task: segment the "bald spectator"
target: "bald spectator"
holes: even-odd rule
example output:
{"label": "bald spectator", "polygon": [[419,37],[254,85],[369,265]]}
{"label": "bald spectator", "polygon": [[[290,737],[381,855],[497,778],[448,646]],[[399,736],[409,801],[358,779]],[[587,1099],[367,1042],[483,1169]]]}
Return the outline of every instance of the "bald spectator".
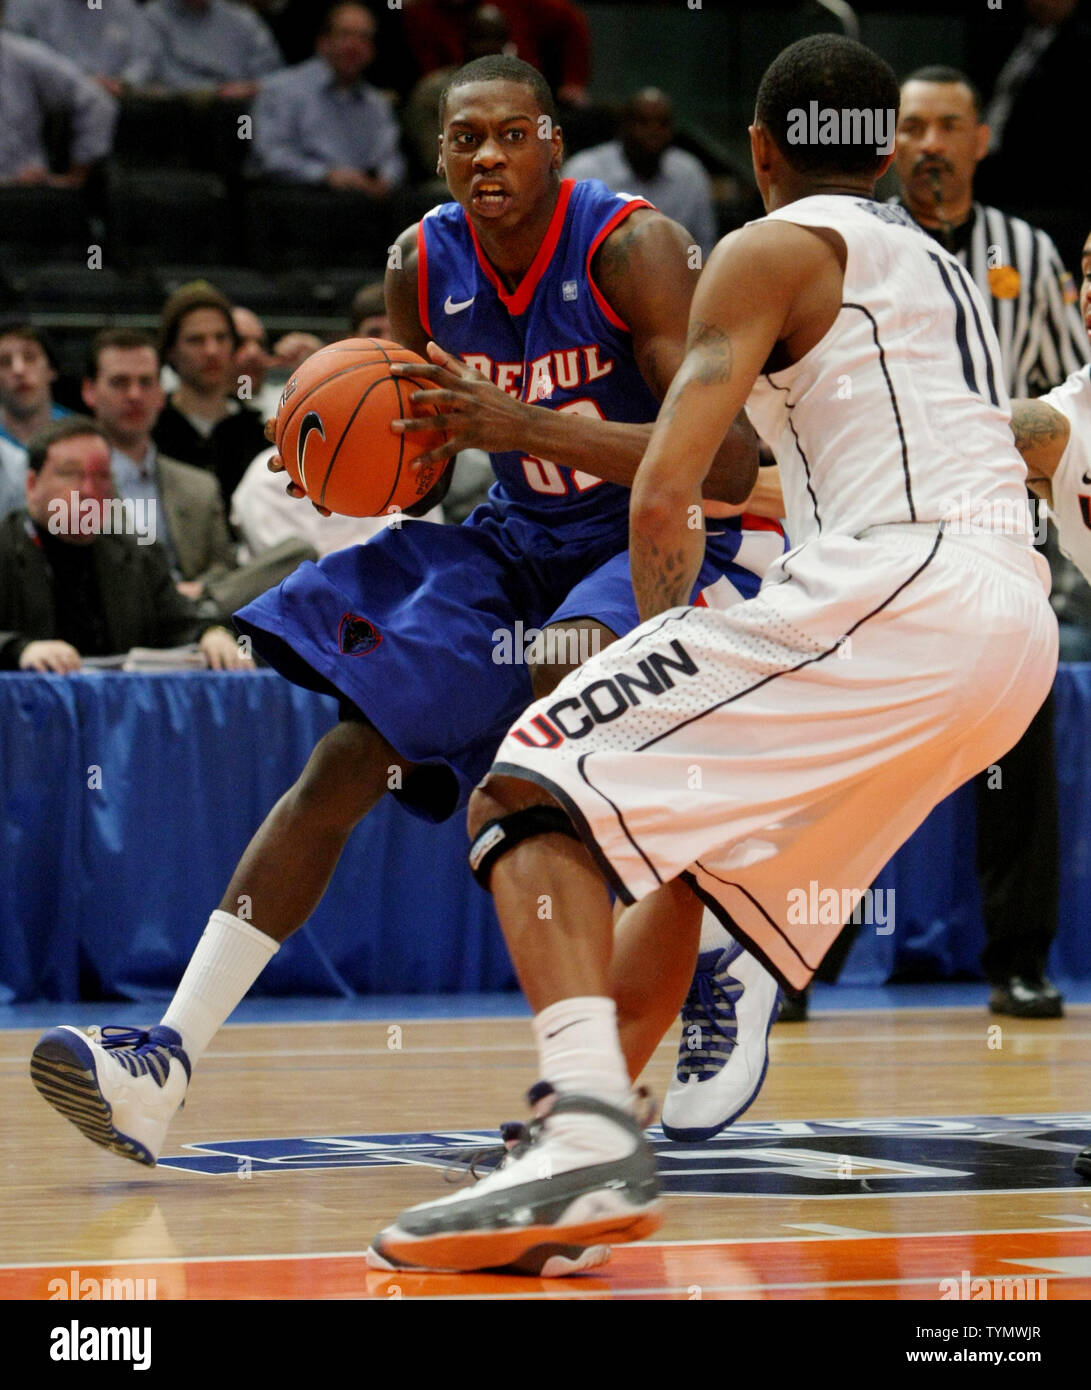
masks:
{"label": "bald spectator", "polygon": [[119,95],[123,86],[142,85],[148,81],[153,70],[155,43],[141,6],[134,0],[98,0],[94,7],[84,0],[8,0],[3,24],[12,33],[41,42],[74,64],[113,95]]}
{"label": "bald spectator", "polygon": [[[117,102],[76,65],[39,42],[6,32],[0,32],[0,183],[82,187],[92,167],[110,152],[117,119]],[[67,169],[58,175],[50,172],[45,140],[45,119],[56,113],[67,117],[71,130]]]}
{"label": "bald spectator", "polygon": [[262,79],[283,68],[283,57],[267,26],[252,9],[226,0],[153,0],[144,10],[156,40],[156,56],[150,82],[178,92],[212,91],[224,99],[246,100],[254,96]]}
{"label": "bald spectator", "polygon": [[388,98],[363,79],[375,58],[375,20],[369,9],[357,3],[336,4],[327,15],[312,58],[269,79],[262,86],[254,112],[255,157],[260,171],[270,178],[362,193],[375,198],[385,197],[405,176],[405,162],[400,150],[400,131]]}
{"label": "bald spectator", "polygon": [[322,340],[312,333],[294,331],[282,336],[270,352],[266,327],[255,312],[243,306],[234,306],[231,312],[236,333],[237,345],[234,358],[238,398],[250,402],[263,420],[276,415],[282,385],[306,358],[323,346]]}
{"label": "bald spectator", "polygon": [[89,419],[74,417],[50,424],[29,442],[25,508],[0,521],[0,669],[66,673],[79,670],[83,658],[122,654],[137,646],[164,648],[198,641],[210,666],[221,669],[249,668],[231,633],[208,618],[202,618],[192,602],[176,591],[162,547],[128,532],[125,513],[116,514],[109,445],[100,427]]}
{"label": "bald spectator", "polygon": [[618,139],[586,149],[569,160],[562,172],[573,179],[598,178],[614,191],[632,193],[646,198],[665,214],[687,228],[707,255],[717,241],[710,178],[699,161],[691,154],[672,146],[675,133],[672,101],[666,94],[652,87],[636,93],[627,104],[623,114]]}

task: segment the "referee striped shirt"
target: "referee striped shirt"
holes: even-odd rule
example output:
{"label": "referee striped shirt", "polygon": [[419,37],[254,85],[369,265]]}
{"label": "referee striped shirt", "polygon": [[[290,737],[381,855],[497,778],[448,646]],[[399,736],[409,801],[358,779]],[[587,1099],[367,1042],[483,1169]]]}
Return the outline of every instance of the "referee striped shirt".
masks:
{"label": "referee striped shirt", "polygon": [[[996,208],[974,202],[970,219],[953,230],[951,249],[972,276],[988,306],[1001,351],[1010,397],[1035,397],[1055,387],[1090,360],[1088,337],[1078,311],[1075,285],[1050,237],[1043,231]],[[942,241],[932,229],[922,228]]]}

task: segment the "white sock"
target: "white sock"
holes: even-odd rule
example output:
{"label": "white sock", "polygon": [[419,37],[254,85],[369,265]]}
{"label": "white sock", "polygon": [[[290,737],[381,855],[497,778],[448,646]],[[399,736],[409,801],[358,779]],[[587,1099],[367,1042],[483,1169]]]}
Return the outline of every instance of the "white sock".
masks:
{"label": "white sock", "polygon": [[213,1037],[256,980],[265,966],[279,948],[279,943],[247,922],[225,911],[213,911],[161,1024],[179,1032],[192,1067],[207,1048]]}
{"label": "white sock", "polygon": [[532,1022],[538,1045],[542,1079],[547,1081],[559,1092],[575,1092],[596,1097],[615,1105],[624,1105],[630,1089],[630,1082],[619,1040],[615,1001],[608,997],[576,997],[560,1001],[539,1013]]}
{"label": "white sock", "polygon": [[702,915],[699,951],[703,953],[714,949],[725,950],[734,945],[734,940],[718,919],[710,910],[706,909]]}
{"label": "white sock", "polygon": [[[619,1039],[615,1002],[611,997],[584,997],[568,998],[546,1008],[532,1020],[539,1051],[540,1075],[560,1093],[580,1093],[624,1109],[631,1086]],[[632,1139],[623,1131],[602,1117],[573,1113],[550,1118],[549,1128],[556,1171],[623,1156],[632,1149]]]}

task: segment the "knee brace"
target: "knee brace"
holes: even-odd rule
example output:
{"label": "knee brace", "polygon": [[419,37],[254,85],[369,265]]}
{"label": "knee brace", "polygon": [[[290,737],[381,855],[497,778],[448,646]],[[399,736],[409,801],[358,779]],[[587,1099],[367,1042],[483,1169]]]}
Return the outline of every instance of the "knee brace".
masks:
{"label": "knee brace", "polygon": [[565,812],[555,805],[535,805],[488,821],[478,833],[469,850],[469,866],[479,884],[488,892],[491,872],[496,861],[523,841],[544,834],[562,834],[579,841],[580,836]]}

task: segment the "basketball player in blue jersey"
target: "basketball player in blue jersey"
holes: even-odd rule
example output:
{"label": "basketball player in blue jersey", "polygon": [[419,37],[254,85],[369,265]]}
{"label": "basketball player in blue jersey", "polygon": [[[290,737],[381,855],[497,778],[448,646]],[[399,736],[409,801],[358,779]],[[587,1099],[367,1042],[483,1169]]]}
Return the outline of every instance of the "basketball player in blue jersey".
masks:
{"label": "basketball player in blue jersey", "polygon": [[[626,560],[629,486],[650,436],[653,418],[685,351],[685,317],[696,279],[687,233],[641,200],[612,194],[602,184],[561,182],[561,136],[548,89],[534,68],[499,56],[460,69],[446,93],[442,161],[455,202],[435,210],[401,238],[386,289],[393,332],[405,345],[434,358],[428,396],[441,402],[452,438],[419,465],[428,469],[469,444],[491,451],[499,478],[488,501],[459,528],[404,521],[368,543],[304,566],[278,589],[242,610],[235,622],[270,662],[297,683],[338,696],[344,717],[318,744],[302,775],[274,808],[246,850],[159,1027],[89,1036],[69,1027],[50,1030],[36,1048],[32,1073],[42,1095],[96,1143],[139,1162],[153,1165],[197,1059],[283,940],[314,911],[351,830],[389,789],[417,815],[436,821],[452,814],[487,770],[503,732],[534,695],[546,692],[580,652],[564,642],[565,659],[537,664],[497,663],[495,633],[521,625],[561,634],[580,627],[606,644],[638,622]],[[757,591],[764,566],[784,549],[780,530],[743,530],[731,516],[717,524],[693,590],[737,600]],[[751,490],[757,468],[754,434],[742,420],[725,432],[710,474],[709,497],[737,507]],[[689,521],[701,530],[700,504]]]}
{"label": "basketball player in blue jersey", "polygon": [[[957,261],[896,210],[874,202],[874,185],[890,162],[880,131],[893,128],[900,93],[891,67],[854,40],[825,34],[790,45],[762,76],[750,136],[755,175],[768,215],[724,239],[711,256],[693,300],[686,357],[673,380],[631,491],[631,573],[643,624],[570,675],[518,719],[470,803],[471,868],[491,891],[533,1018],[539,1066],[534,1118],[504,1162],[475,1186],[407,1210],[375,1239],[371,1260],[379,1267],[466,1271],[508,1264],[546,1243],[638,1240],[661,1221],[655,1160],[630,1101],[631,1060],[623,1049],[612,982],[611,886],[632,912],[665,892],[672,900],[670,930],[646,931],[634,990],[665,1029],[689,987],[704,907],[729,915],[740,938],[791,989],[803,987],[840,931],[846,907],[814,919],[796,912],[797,884],[865,885],[943,797],[1014,744],[1046,697],[1057,665],[1057,625],[1048,601],[1049,575],[1027,528],[1015,535],[1009,518],[1025,506],[1026,467],[1013,443],[998,343],[978,291]],[[726,429],[744,406],[779,463],[794,548],[773,565],[758,596],[720,611],[688,602],[705,546],[685,525]],[[833,141],[800,131],[799,118],[817,110],[834,118]],[[703,769],[699,787],[679,774],[694,763]],[[544,895],[552,905],[547,922],[534,913]],[[853,399],[837,395],[847,371]]]}

